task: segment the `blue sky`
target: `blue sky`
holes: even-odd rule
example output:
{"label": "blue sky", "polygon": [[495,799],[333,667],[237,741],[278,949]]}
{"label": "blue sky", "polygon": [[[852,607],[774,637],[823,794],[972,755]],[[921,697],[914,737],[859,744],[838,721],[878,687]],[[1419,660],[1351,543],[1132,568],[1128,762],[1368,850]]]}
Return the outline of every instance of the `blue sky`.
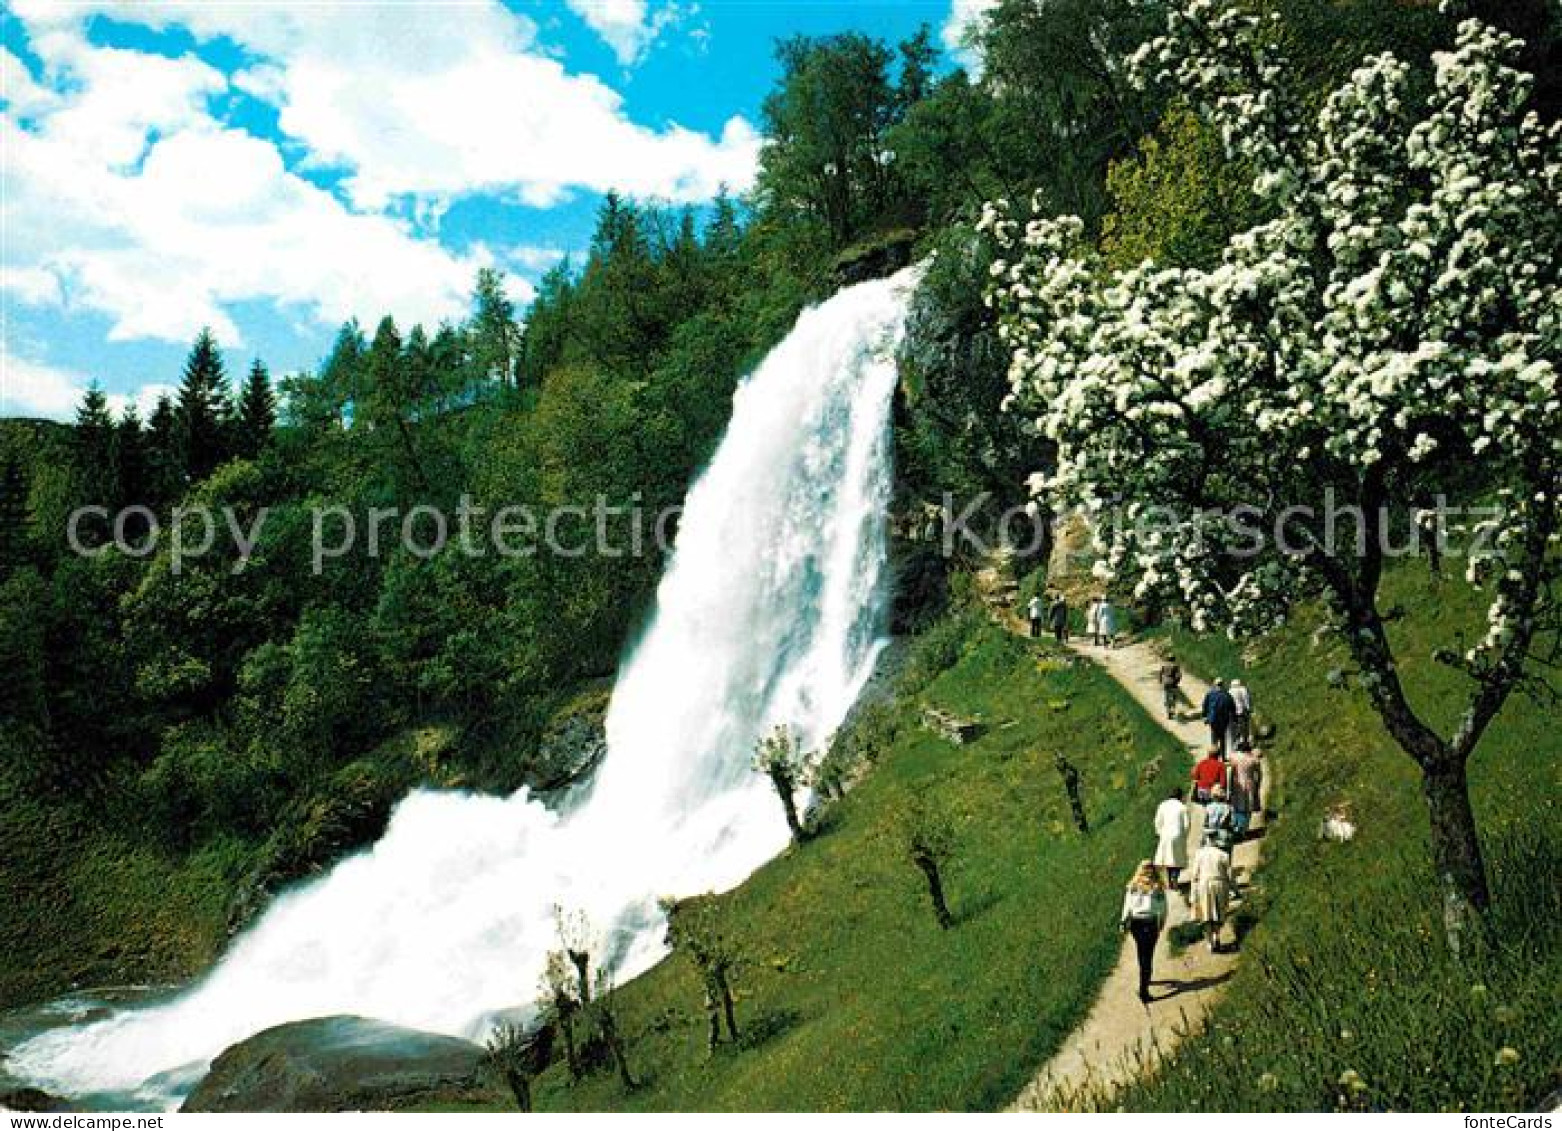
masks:
{"label": "blue sky", "polygon": [[234,374],[259,355],[276,375],[314,366],[345,317],[369,322],[390,311],[404,324],[460,317],[477,267],[500,267],[519,306],[552,261],[585,246],[602,192],[615,187],[637,197],[700,204],[725,183],[740,191],[751,182],[759,148],[759,106],[777,74],[771,47],[778,37],[855,30],[898,41],[925,22],[951,40],[988,0],[790,0],[484,0],[315,3],[105,0],[13,0],[0,6],[0,156],[4,187],[0,227],[0,415],[68,416],[88,381],[99,380],[117,405],[149,402],[175,382],[190,339],[203,324],[214,327]]}

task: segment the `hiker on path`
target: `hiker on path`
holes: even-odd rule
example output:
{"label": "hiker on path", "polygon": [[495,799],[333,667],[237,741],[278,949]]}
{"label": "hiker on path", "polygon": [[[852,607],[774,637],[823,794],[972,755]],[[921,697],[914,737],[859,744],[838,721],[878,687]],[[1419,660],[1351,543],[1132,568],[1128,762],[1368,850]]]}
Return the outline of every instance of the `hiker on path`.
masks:
{"label": "hiker on path", "polygon": [[1252,737],[1252,701],[1250,691],[1240,679],[1233,679],[1229,691],[1234,707],[1232,734],[1235,744],[1239,746],[1250,742]]}
{"label": "hiker on path", "polygon": [[1174,657],[1169,657],[1159,670],[1159,680],[1162,690],[1166,713],[1169,719],[1175,719],[1180,696],[1180,687],[1182,680],[1182,672]]}
{"label": "hiker on path", "polygon": [[1250,827],[1252,814],[1260,810],[1263,773],[1262,754],[1247,744],[1241,744],[1229,761],[1230,772],[1229,777],[1230,801],[1234,814],[1236,832],[1239,838],[1244,837]]}
{"label": "hiker on path", "polygon": [[1191,873],[1191,906],[1194,917],[1204,925],[1206,937],[1211,953],[1218,953],[1220,929],[1228,914],[1233,887],[1230,853],[1213,843],[1206,842],[1195,856]]}
{"label": "hiker on path", "polygon": [[1099,638],[1096,642],[1108,648],[1114,647],[1117,628],[1116,615],[1116,610],[1108,597],[1103,596],[1098,606],[1098,628]]}
{"label": "hiker on path", "polygon": [[1146,860],[1139,864],[1127,886],[1120,918],[1120,928],[1132,935],[1135,944],[1139,975],[1139,1000],[1146,1005],[1151,1001],[1150,988],[1155,947],[1167,914],[1165,891],[1151,861]]}
{"label": "hiker on path", "polygon": [[1201,713],[1210,730],[1210,744],[1224,754],[1229,731],[1235,714],[1235,704],[1228,690],[1224,679],[1217,679],[1214,686],[1206,693],[1202,704]]}
{"label": "hiker on path", "polygon": [[1092,643],[1098,645],[1100,641],[1100,614],[1101,602],[1099,598],[1092,597],[1087,605],[1086,614],[1086,633],[1090,638]]}
{"label": "hiker on path", "polygon": [[1182,788],[1177,786],[1157,808],[1153,822],[1158,841],[1153,863],[1164,870],[1167,886],[1174,888],[1178,886],[1181,870],[1187,866],[1187,839],[1190,823]]}
{"label": "hiker on path", "polygon": [[1222,784],[1215,784],[1210,791],[1210,800],[1205,809],[1202,840],[1205,844],[1212,844],[1229,853],[1234,846],[1236,838],[1235,815],[1234,810],[1227,800],[1227,789]]}
{"label": "hiker on path", "polygon": [[1060,592],[1055,597],[1048,612],[1049,623],[1058,644],[1067,644],[1069,637],[1069,611],[1067,601]]}
{"label": "hiker on path", "polygon": [[1040,596],[1033,595],[1028,604],[1029,635],[1033,638],[1040,638],[1043,615],[1043,603]]}
{"label": "hiker on path", "polygon": [[1192,772],[1193,800],[1199,804],[1208,804],[1212,799],[1213,790],[1218,787],[1224,788],[1227,775],[1227,767],[1221,756],[1221,748],[1217,745],[1210,745],[1204,758],[1195,764]]}

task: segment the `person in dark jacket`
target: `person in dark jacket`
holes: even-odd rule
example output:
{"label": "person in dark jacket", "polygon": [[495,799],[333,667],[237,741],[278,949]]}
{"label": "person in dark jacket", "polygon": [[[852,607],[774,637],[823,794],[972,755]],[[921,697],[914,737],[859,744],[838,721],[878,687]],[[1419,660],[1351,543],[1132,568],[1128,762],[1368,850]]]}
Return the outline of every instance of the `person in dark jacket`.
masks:
{"label": "person in dark jacket", "polygon": [[1069,609],[1065,598],[1060,592],[1054,599],[1048,611],[1048,617],[1050,625],[1057,643],[1062,644],[1067,643],[1069,638]]}
{"label": "person in dark jacket", "polygon": [[1175,719],[1178,703],[1180,699],[1180,688],[1182,680],[1182,672],[1175,658],[1169,658],[1159,671],[1159,681],[1162,689],[1164,705],[1168,719]]}
{"label": "person in dark jacket", "polygon": [[1217,681],[1205,696],[1202,705],[1202,716],[1210,730],[1210,744],[1225,752],[1228,735],[1235,715],[1235,702],[1227,689],[1225,680],[1221,679]]}

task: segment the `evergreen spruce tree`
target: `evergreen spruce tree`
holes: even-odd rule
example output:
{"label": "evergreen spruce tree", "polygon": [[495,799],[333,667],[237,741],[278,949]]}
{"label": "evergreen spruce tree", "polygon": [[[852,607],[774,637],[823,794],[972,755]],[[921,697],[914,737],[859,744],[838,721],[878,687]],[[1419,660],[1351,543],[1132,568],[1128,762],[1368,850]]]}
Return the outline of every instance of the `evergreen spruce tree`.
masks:
{"label": "evergreen spruce tree", "polygon": [[182,461],[179,450],[177,413],[170,398],[165,394],[159,398],[149,419],[144,446],[147,480],[148,505],[160,506],[174,495],[180,482]]}
{"label": "evergreen spruce tree", "polygon": [[372,440],[380,466],[391,474],[397,498],[407,498],[412,491],[428,489],[429,482],[412,428],[417,409],[417,396],[412,384],[413,376],[401,335],[392,317],[386,316],[379,324],[363,363],[362,395],[355,421],[366,425],[373,433]]}
{"label": "evergreen spruce tree", "polygon": [[662,256],[660,296],[665,308],[662,316],[673,323],[689,317],[706,304],[709,273],[705,252],[700,243],[693,209],[685,207],[679,215],[677,230]]}
{"label": "evergreen spruce tree", "polygon": [[724,266],[730,261],[736,260],[741,246],[742,228],[736,203],[723,185],[711,205],[711,214],[704,233],[704,243],[706,250]]}
{"label": "evergreen spruce tree", "polygon": [[113,506],[148,505],[149,484],[146,436],[136,407],[132,404],[126,406],[114,427],[112,439]]}
{"label": "evergreen spruce tree", "polygon": [[470,328],[475,359],[483,376],[497,383],[501,389],[508,387],[514,376],[519,333],[515,318],[514,305],[504,291],[502,276],[495,268],[485,267],[478,271],[474,294],[474,312]]}
{"label": "evergreen spruce tree", "polygon": [[77,411],[73,451],[78,497],[87,504],[108,505],[114,503],[114,481],[112,459],[114,424],[104,392],[96,381],[89,386]]}
{"label": "evergreen spruce tree", "polygon": [[248,459],[258,456],[270,443],[276,418],[276,403],[266,366],[257,358],[251,367],[239,400],[237,451]]}
{"label": "evergreen spruce tree", "polygon": [[4,581],[26,561],[29,524],[28,498],[30,486],[26,470],[18,458],[11,454],[0,468],[0,581]]}
{"label": "evergreen spruce tree", "polygon": [[198,335],[186,362],[176,404],[176,414],[180,472],[185,483],[193,483],[206,478],[227,456],[225,430],[226,418],[231,410],[224,365],[212,332],[207,327]]}
{"label": "evergreen spruce tree", "polygon": [[299,423],[315,428],[351,424],[359,409],[360,386],[368,345],[362,330],[354,318],[343,324],[338,333],[331,352],[319,372],[319,394],[299,403],[291,393],[288,398],[289,413],[300,415]]}
{"label": "evergreen spruce tree", "polygon": [[567,256],[548,270],[539,281],[535,298],[528,312],[521,338],[517,371],[518,381],[522,372],[531,384],[540,386],[545,376],[564,360],[572,333],[577,324],[574,314],[576,291],[571,257]]}

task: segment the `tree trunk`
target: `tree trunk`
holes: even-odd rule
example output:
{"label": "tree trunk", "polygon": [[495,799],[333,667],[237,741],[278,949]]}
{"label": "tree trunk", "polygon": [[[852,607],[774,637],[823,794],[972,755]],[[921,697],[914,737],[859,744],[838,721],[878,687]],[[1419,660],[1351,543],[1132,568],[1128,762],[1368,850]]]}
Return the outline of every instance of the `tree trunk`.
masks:
{"label": "tree trunk", "polygon": [[797,811],[792,783],[780,776],[772,775],[773,784],[784,808],[785,818],[792,838],[795,843],[801,843],[804,835]]}
{"label": "tree trunk", "polygon": [[582,1006],[589,1006],[592,1001],[592,997],[589,973],[589,965],[590,959],[589,952],[571,949],[567,953],[569,958],[577,973],[578,992]]}
{"label": "tree trunk", "polygon": [[934,860],[919,857],[916,861],[918,867],[924,872],[928,886],[929,894],[939,926],[943,929],[949,929],[953,924],[953,919],[946,902],[938,866]]}
{"label": "tree trunk", "polygon": [[505,1080],[513,1095],[519,1110],[524,1113],[529,1113],[533,1110],[529,1080],[522,1072],[511,1069],[505,1072]]}
{"label": "tree trunk", "polygon": [[564,1040],[568,1070],[572,1079],[577,1081],[581,1078],[582,1070],[579,1054],[575,1041],[573,1030],[573,1020],[565,1011],[559,1010],[559,1028]]}
{"label": "tree trunk", "polygon": [[[1458,957],[1464,942],[1482,927],[1481,918],[1490,901],[1483,858],[1468,792],[1466,762],[1486,722],[1491,720],[1513,686],[1514,679],[1489,682],[1478,691],[1467,718],[1450,744],[1417,715],[1405,696],[1388,637],[1375,602],[1381,562],[1379,530],[1374,526],[1368,532],[1368,556],[1362,578],[1355,585],[1332,560],[1322,558],[1324,575],[1345,614],[1347,643],[1366,677],[1368,697],[1392,738],[1421,768],[1430,821],[1432,860],[1442,898],[1446,941],[1450,951]],[[1371,496],[1372,508],[1364,508],[1370,525],[1382,502],[1378,496]]]}
{"label": "tree trunk", "polygon": [[610,1009],[603,1007],[600,1011],[600,1028],[603,1039],[609,1049],[622,1086],[626,1090],[633,1090],[637,1085],[630,1072],[624,1047],[616,1025],[616,1018]]}
{"label": "tree trunk", "polygon": [[739,1034],[735,1016],[735,1005],[730,985],[725,971],[721,971],[717,975],[716,981],[721,1001],[722,1012],[725,1019],[729,1036],[733,1043],[738,1044]]}
{"label": "tree trunk", "polygon": [[1424,771],[1423,786],[1429,810],[1432,856],[1442,896],[1445,932],[1450,950],[1457,956],[1464,942],[1480,925],[1480,915],[1486,911],[1490,902],[1483,857],[1469,796],[1465,764],[1458,760],[1446,760],[1431,765]]}
{"label": "tree trunk", "polygon": [[1074,820],[1078,829],[1081,834],[1088,834],[1089,830],[1088,820],[1082,798],[1080,786],[1080,776],[1076,767],[1060,754],[1055,758],[1055,764],[1064,782],[1066,792]]}

